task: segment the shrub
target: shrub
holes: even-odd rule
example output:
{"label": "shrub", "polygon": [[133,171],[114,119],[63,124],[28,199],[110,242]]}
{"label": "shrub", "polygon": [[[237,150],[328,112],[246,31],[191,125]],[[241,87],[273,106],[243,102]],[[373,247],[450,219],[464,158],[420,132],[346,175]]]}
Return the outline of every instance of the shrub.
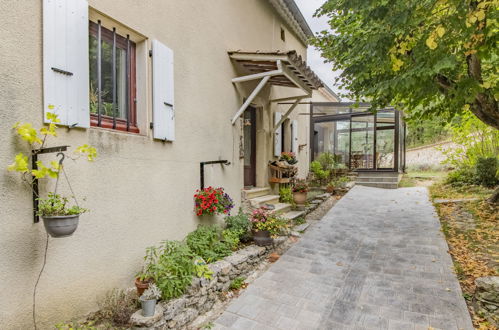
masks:
{"label": "shrub", "polygon": [[321,166],[323,170],[330,171],[331,171],[336,168],[337,161],[335,155],[329,152],[325,152],[320,154],[317,158],[317,160]]}
{"label": "shrub", "polygon": [[453,171],[449,173],[446,179],[446,183],[455,186],[459,186],[466,185],[475,184],[475,174],[472,168],[465,166],[462,167]]}
{"label": "shrub", "polygon": [[226,216],[224,220],[226,225],[226,229],[230,229],[231,230],[240,232],[239,239],[243,242],[247,241],[251,238],[250,232],[251,228],[251,224],[249,220],[248,215],[243,212],[240,207],[238,214],[234,216]]}
{"label": "shrub", "polygon": [[497,175],[498,169],[498,163],[497,158],[493,157],[481,157],[477,159],[477,163],[475,169],[475,177],[477,183],[487,187],[492,187],[496,185],[498,181]]}
{"label": "shrub", "polygon": [[127,325],[132,314],[139,308],[136,291],[133,290],[114,289],[110,291],[98,302],[99,310],[94,316],[99,322],[106,321],[112,322],[115,325],[123,326]]}
{"label": "shrub", "polygon": [[244,284],[245,278],[243,277],[235,277],[230,284],[229,289],[232,290],[239,290]]}
{"label": "shrub", "polygon": [[186,238],[186,242],[191,251],[196,255],[203,258],[206,262],[210,263],[221,259],[231,254],[232,253],[231,246],[225,242],[221,240],[221,231],[219,227],[215,225],[209,226],[200,226],[194,231],[188,234]]}
{"label": "shrub", "polygon": [[312,161],[310,165],[310,171],[314,174],[315,178],[319,181],[319,184],[323,182],[324,180],[328,179],[330,175],[330,171],[328,170],[324,170],[320,162],[318,161]]}
{"label": "shrub", "polygon": [[176,241],[163,241],[159,247],[150,247],[146,249],[144,273],[147,273],[162,292],[162,298],[166,300],[178,297],[184,293],[191,283],[194,276],[200,277],[211,278],[211,274],[204,261],[191,251],[185,243]]}
{"label": "shrub", "polygon": [[292,204],[293,202],[293,198],[292,189],[289,187],[281,187],[279,191],[280,201],[282,203],[287,203]]}

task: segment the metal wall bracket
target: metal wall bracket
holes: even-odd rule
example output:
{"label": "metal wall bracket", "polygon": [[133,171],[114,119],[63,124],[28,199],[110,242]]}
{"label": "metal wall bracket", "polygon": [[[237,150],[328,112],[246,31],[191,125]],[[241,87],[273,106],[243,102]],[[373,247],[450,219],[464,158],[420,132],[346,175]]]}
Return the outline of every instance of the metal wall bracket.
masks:
{"label": "metal wall bracket", "polygon": [[[37,164],[38,159],[38,155],[43,154],[49,153],[53,153],[67,151],[68,146],[58,146],[56,147],[45,148],[32,150],[32,170],[38,169]],[[39,216],[37,215],[39,191],[38,186],[38,179],[33,176],[32,188],[33,192],[33,209],[34,223],[39,223]]]}
{"label": "metal wall bracket", "polygon": [[219,160],[215,161],[212,161],[200,162],[200,188],[201,190],[204,189],[204,165],[215,164],[229,165],[231,164],[229,161],[225,160]]}

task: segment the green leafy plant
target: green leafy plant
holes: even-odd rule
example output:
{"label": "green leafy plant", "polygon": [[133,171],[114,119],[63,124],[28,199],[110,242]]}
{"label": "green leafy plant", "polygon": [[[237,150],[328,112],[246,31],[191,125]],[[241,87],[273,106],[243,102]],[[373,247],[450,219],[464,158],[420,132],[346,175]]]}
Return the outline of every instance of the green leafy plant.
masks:
{"label": "green leafy plant", "polygon": [[186,240],[187,245],[194,254],[203,258],[206,262],[210,263],[221,259],[231,254],[232,253],[231,244],[223,241],[220,227],[214,225],[206,226],[200,225],[196,230],[188,234]]}
{"label": "green leafy plant", "polygon": [[68,206],[68,198],[52,193],[48,193],[48,197],[45,199],[38,199],[39,203],[38,208],[37,215],[42,216],[60,216],[81,214],[89,211],[76,205]]}
{"label": "green leafy plant", "polygon": [[280,202],[283,203],[293,204],[293,198],[292,191],[291,187],[281,187],[279,190]]}
{"label": "green leafy plant", "polygon": [[222,233],[223,241],[229,246],[231,250],[236,251],[239,246],[240,242],[240,238],[244,232],[242,230],[226,229],[222,231]]}
{"label": "green leafy plant", "polygon": [[158,286],[162,293],[162,299],[167,300],[178,297],[184,293],[191,283],[194,276],[200,277],[211,278],[211,272],[202,258],[193,253],[185,243],[176,241],[163,241],[158,247],[153,246],[146,249],[145,264],[143,271],[140,273],[146,278],[150,278]]}
{"label": "green leafy plant", "polygon": [[[29,169],[30,158],[21,152],[16,155],[13,163],[7,167],[8,170],[20,173],[22,180],[32,188],[34,180],[48,177],[53,178],[57,178],[60,172],[64,170],[62,164],[54,160],[50,161],[49,165],[39,160],[36,163],[36,168]],[[37,130],[29,123],[16,123],[13,127],[18,137],[27,142],[30,149],[29,154],[31,155],[40,149],[45,148],[48,136],[57,137],[57,125],[60,121],[55,113],[47,113],[46,119],[51,122],[47,125]],[[88,210],[75,206],[71,207],[67,207],[67,199],[53,193],[49,193],[48,199],[41,199],[40,196],[36,196],[40,203],[40,208],[37,210],[39,215],[65,215],[82,213]],[[85,144],[76,148],[75,153],[81,156],[86,156],[88,161],[93,161],[97,155],[96,149],[88,144]]]}
{"label": "green leafy plant", "polygon": [[243,212],[242,208],[239,208],[238,214],[234,216],[226,216],[224,220],[225,221],[226,229],[231,229],[229,230],[240,232],[239,238],[241,242],[245,242],[249,240],[251,236],[250,234],[251,226],[248,215]]}
{"label": "green leafy plant", "polygon": [[299,218],[295,218],[294,221],[294,222],[296,225],[300,225],[306,223],[306,221],[304,217],[297,217]]}
{"label": "green leafy plant", "polygon": [[457,186],[470,185],[475,184],[475,180],[474,176],[475,174],[472,168],[467,166],[462,166],[460,168],[448,173],[447,177],[445,181],[446,183],[456,187]]}
{"label": "green leafy plant", "polygon": [[477,159],[477,163],[475,167],[475,176],[478,184],[488,187],[492,187],[496,185],[499,181],[497,176],[498,170],[498,159],[495,157],[491,157],[485,158],[481,157]]}
{"label": "green leafy plant", "polygon": [[231,290],[239,290],[244,285],[246,278],[244,277],[235,277],[231,282],[229,288]]}
{"label": "green leafy plant", "polygon": [[328,170],[323,169],[323,168],[320,162],[316,160],[316,161],[311,162],[310,166],[310,170],[314,175],[319,184],[321,184],[327,179],[330,177],[330,171]]}

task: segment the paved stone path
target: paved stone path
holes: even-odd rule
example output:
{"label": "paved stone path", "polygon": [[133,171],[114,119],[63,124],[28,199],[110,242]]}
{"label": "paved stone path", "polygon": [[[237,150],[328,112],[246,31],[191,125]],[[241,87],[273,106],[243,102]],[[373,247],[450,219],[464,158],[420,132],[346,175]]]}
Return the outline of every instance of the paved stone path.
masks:
{"label": "paved stone path", "polygon": [[452,270],[452,261],[447,252],[448,247],[440,231],[439,221],[429,200],[426,188],[422,187],[389,190],[356,186],[331,209],[320,222],[308,229],[299,242],[294,245],[259,278],[250,285],[241,296],[230,303],[226,311],[215,322],[215,329],[378,329],[416,330],[432,328],[439,329],[473,329],[457,279]]}

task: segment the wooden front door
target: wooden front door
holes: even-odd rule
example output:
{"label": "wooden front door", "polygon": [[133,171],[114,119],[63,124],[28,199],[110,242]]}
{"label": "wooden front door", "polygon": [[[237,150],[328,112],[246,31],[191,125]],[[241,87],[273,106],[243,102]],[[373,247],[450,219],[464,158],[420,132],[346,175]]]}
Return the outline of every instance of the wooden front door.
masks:
{"label": "wooden front door", "polygon": [[256,109],[252,107],[248,107],[248,108],[244,113],[244,120],[243,122],[244,128],[243,132],[244,136],[244,186],[249,187],[256,186]]}

